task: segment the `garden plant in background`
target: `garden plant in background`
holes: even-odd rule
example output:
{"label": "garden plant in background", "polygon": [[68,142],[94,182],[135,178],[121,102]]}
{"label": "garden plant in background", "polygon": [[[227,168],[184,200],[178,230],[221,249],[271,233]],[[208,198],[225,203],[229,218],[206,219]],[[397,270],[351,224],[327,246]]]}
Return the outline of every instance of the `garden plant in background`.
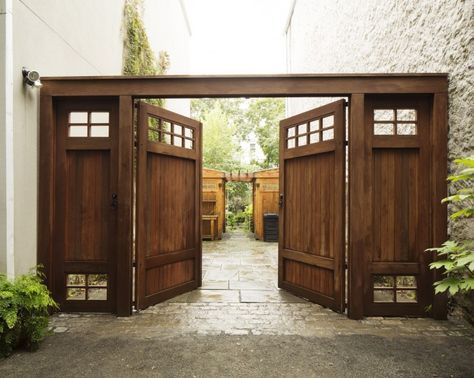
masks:
{"label": "garden plant in background", "polygon": [[43,282],[43,274],[39,271],[20,276],[13,280],[8,279],[5,275],[0,275],[0,357],[8,356],[16,348],[23,347],[29,350],[36,350],[41,341],[47,334],[48,327],[49,309],[58,309],[58,307]]}
{"label": "garden plant in background", "polygon": [[[452,296],[458,293],[466,293],[474,289],[474,242],[471,237],[466,240],[447,240],[441,247],[428,249],[431,251],[435,251],[440,259],[430,264],[431,269],[444,269],[445,278],[435,283],[435,292],[439,293],[448,291]],[[471,222],[474,215],[474,154],[469,157],[455,160],[455,163],[463,167],[457,174],[448,177],[448,180],[454,185],[456,189],[454,194],[444,199],[443,202],[451,204],[454,207],[455,211],[450,217],[453,221],[457,221],[461,218],[468,218]]]}

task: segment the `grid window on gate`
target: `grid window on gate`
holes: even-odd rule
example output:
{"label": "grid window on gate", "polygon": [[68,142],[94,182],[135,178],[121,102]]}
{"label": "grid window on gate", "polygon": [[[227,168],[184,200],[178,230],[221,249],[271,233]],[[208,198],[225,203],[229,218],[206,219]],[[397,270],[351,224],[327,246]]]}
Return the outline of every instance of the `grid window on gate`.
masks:
{"label": "grid window on gate", "polygon": [[107,300],[108,282],[108,274],[67,274],[66,279],[66,298],[68,301],[81,300],[89,301],[94,300],[98,300],[102,301]]}
{"label": "grid window on gate", "polygon": [[374,128],[373,126],[374,135],[406,135],[404,136],[416,135],[418,126],[417,111],[414,109],[396,109],[394,108],[390,109],[374,109]]}
{"label": "grid window on gate", "polygon": [[193,149],[195,142],[194,129],[182,125],[176,124],[162,118],[152,117],[148,116],[148,140],[151,142],[156,142],[171,145],[177,147],[188,149]]}
{"label": "grid window on gate", "polygon": [[417,303],[417,284],[415,276],[401,275],[373,275],[373,298],[375,303]]}
{"label": "grid window on gate", "polygon": [[334,115],[331,114],[311,120],[307,122],[292,126],[287,128],[286,143],[287,149],[291,149],[334,139]]}
{"label": "grid window on gate", "polygon": [[68,122],[68,137],[73,138],[105,138],[109,137],[109,131],[110,113],[103,111],[94,111],[90,112],[86,111],[75,111],[69,113]]}

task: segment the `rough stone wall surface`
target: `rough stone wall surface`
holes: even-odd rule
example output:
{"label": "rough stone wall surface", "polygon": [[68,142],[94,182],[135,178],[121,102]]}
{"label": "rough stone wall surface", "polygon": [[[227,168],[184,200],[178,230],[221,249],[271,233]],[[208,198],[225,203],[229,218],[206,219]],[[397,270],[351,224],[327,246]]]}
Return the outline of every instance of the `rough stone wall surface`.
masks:
{"label": "rough stone wall surface", "polygon": [[[321,73],[420,73],[429,72],[449,74],[449,160],[474,153],[474,55],[474,0],[384,0],[297,0],[288,34],[288,70],[294,73],[316,72]],[[474,234],[473,222],[464,222],[460,226],[452,225],[450,230],[453,235],[464,238]],[[309,103],[297,99],[289,101],[291,112],[295,113],[302,108],[308,109]]]}

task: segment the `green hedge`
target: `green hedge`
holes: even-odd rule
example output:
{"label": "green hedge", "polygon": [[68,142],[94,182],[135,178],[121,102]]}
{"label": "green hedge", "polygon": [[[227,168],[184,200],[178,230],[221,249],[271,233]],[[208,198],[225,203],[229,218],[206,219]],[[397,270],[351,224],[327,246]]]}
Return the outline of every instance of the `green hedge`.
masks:
{"label": "green hedge", "polygon": [[36,350],[40,342],[47,335],[48,325],[49,309],[58,307],[43,282],[41,273],[31,273],[17,277],[15,280],[8,280],[4,275],[0,275],[0,356],[4,357],[10,355],[15,348],[21,347],[31,350]]}

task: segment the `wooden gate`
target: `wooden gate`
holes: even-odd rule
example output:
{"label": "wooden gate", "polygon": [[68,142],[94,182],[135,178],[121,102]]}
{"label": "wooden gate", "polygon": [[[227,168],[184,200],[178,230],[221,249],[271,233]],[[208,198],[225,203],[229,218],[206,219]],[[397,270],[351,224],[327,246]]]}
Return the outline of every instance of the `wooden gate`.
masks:
{"label": "wooden gate", "polygon": [[79,100],[58,101],[56,124],[56,154],[55,167],[56,171],[55,190],[56,197],[53,254],[54,258],[52,291],[55,299],[59,302],[61,310],[70,311],[115,311],[116,297],[116,247],[118,194],[117,165],[118,132],[117,101],[98,99]]}
{"label": "wooden gate", "polygon": [[[431,230],[430,219],[430,174],[431,158],[430,105],[429,98],[424,96],[390,96],[368,96],[366,103],[366,142],[369,147],[366,158],[368,168],[366,217],[371,229],[371,237],[366,244],[366,264],[364,296],[364,315],[409,315],[426,316],[428,306],[433,303],[432,276],[428,266],[432,256],[424,250],[430,247]],[[364,274],[359,271],[352,274]]]}
{"label": "wooden gate", "polygon": [[201,182],[202,158],[201,123],[161,108],[140,102],[138,110],[137,206],[136,279],[136,294],[137,308],[142,309],[177,295],[196,288],[201,285]]}
{"label": "wooden gate", "polygon": [[280,121],[280,224],[278,282],[280,287],[320,304],[342,312],[344,308],[344,272],[345,178],[345,122],[344,101],[341,100]]}

